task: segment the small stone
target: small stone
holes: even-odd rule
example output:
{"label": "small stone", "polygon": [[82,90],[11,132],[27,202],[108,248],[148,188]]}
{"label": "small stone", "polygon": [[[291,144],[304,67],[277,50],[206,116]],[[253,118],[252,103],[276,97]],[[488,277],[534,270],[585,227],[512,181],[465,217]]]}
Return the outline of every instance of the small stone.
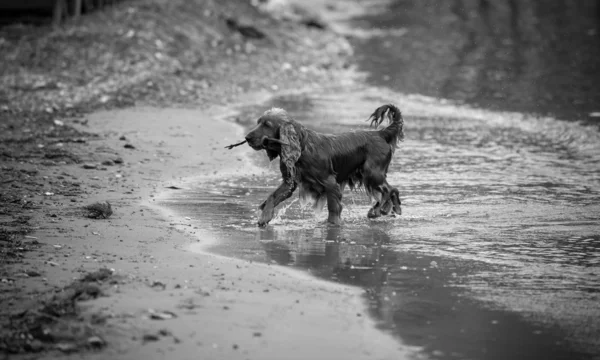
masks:
{"label": "small stone", "polygon": [[59,343],[55,345],[55,348],[65,353],[69,353],[76,352],[78,349],[76,345],[77,344],[69,343]]}
{"label": "small stone", "polygon": [[165,320],[175,318],[177,317],[174,313],[167,311],[156,312],[155,310],[151,309],[148,311],[150,315],[150,319],[157,320]]}
{"label": "small stone", "polygon": [[135,146],[131,144],[126,144],[125,143],[124,148],[131,149],[135,149]]}
{"label": "small stone", "polygon": [[38,277],[42,275],[38,272],[33,270],[29,270],[24,273],[28,275],[26,276],[33,277]]}
{"label": "small stone", "polygon": [[171,336],[172,334],[170,330],[166,329],[165,330],[164,328],[159,330],[159,335],[164,336]]}
{"label": "small stone", "polygon": [[96,169],[97,167],[97,165],[93,164],[84,164],[82,167],[85,169]]}
{"label": "small stone", "polygon": [[159,340],[160,338],[157,334],[153,334],[147,333],[149,334],[144,334],[142,338],[143,343],[150,342],[154,342]]}
{"label": "small stone", "polygon": [[115,163],[111,160],[106,160],[102,162],[102,165],[109,166],[115,165],[113,164]]}
{"label": "small stone", "polygon": [[166,285],[163,283],[159,281],[154,281],[151,285],[152,288],[159,288],[163,290],[167,289],[166,288]]}
{"label": "small stone", "polygon": [[97,336],[92,336],[87,339],[87,343],[91,346],[97,348],[103,347],[105,344],[104,340]]}
{"label": "small stone", "polygon": [[42,351],[44,349],[44,345],[40,340],[36,339],[33,340],[27,344],[27,346],[26,350],[34,353]]}

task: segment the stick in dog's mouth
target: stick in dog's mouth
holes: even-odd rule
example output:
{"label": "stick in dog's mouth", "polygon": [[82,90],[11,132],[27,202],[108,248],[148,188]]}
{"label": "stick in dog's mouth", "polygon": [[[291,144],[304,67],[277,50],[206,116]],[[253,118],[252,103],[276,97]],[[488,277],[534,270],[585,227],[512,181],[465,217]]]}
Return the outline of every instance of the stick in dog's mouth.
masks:
{"label": "stick in dog's mouth", "polygon": [[242,145],[247,142],[245,139],[244,141],[234,144],[232,144],[224,147],[230,150],[234,148],[235,147]]}
{"label": "stick in dog's mouth", "polygon": [[[268,147],[268,143],[265,144],[265,142],[271,142],[276,143],[282,145],[287,145],[289,144],[285,142],[278,139],[272,138],[267,138],[263,139],[263,148],[267,148]],[[244,141],[226,146],[224,147],[230,150],[234,148],[235,147],[242,145],[247,142],[245,139]]]}

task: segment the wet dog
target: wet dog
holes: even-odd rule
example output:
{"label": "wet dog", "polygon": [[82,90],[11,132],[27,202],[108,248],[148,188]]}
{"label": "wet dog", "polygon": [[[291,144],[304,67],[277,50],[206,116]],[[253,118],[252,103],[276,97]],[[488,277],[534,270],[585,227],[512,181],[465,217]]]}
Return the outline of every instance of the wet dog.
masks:
{"label": "wet dog", "polygon": [[342,208],[342,194],[346,184],[352,189],[363,186],[369,195],[378,202],[367,213],[368,218],[374,218],[391,213],[401,214],[401,203],[398,189],[388,184],[386,177],[390,163],[398,142],[404,140],[403,119],[400,111],[396,106],[389,104],[377,108],[369,118],[371,126],[378,127],[387,117],[390,125],[379,130],[357,131],[333,135],[318,133],[293,120],[285,110],[277,108],[269,109],[258,119],[257,124],[245,137],[245,141],[230,146],[229,149],[247,142],[255,151],[265,150],[270,160],[280,157],[280,170],[284,181],[280,185],[259,207],[262,212],[258,221],[258,226],[264,226],[272,220],[276,206],[291,196],[297,187],[300,187],[300,198],[305,200],[312,199],[316,208],[322,208],[326,201],[329,213],[328,222],[340,225]]}

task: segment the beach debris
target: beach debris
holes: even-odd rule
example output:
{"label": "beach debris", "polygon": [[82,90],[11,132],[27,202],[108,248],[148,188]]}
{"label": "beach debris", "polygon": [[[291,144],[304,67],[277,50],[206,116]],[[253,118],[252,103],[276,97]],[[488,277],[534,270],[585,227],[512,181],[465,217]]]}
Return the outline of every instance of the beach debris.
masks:
{"label": "beach debris", "polygon": [[251,25],[242,24],[237,20],[232,18],[228,18],[225,20],[227,25],[231,30],[239,32],[243,36],[249,38],[258,39],[262,39],[266,37],[266,35],[255,27]]}
{"label": "beach debris", "polygon": [[201,307],[201,305],[197,304],[194,299],[195,298],[189,298],[182,300],[177,306],[177,308],[182,309],[188,310],[192,310],[198,307]]}
{"label": "beach debris", "polygon": [[175,318],[178,316],[174,313],[169,311],[157,311],[153,309],[148,309],[148,311],[150,319],[157,320],[166,320]]}
{"label": "beach debris", "polygon": [[41,273],[38,272],[34,270],[28,270],[24,272],[26,273],[25,274],[30,277],[37,277],[41,276]]}
{"label": "beach debris", "polygon": [[55,347],[58,351],[59,350],[64,353],[71,353],[76,352],[78,351],[78,347],[76,344],[72,343],[59,343],[55,345]]}
{"label": "beach debris", "polygon": [[151,342],[155,342],[160,340],[160,336],[157,334],[147,333],[143,335],[142,338],[143,343]]}
{"label": "beach debris", "polygon": [[110,203],[108,201],[104,202],[97,202],[90,205],[85,206],[84,209],[88,211],[88,218],[97,218],[101,216],[105,219],[112,215],[113,211]]}
{"label": "beach debris", "polygon": [[87,339],[88,346],[89,345],[94,348],[100,348],[104,346],[105,346],[105,341],[101,338],[98,336],[92,336]]}
{"label": "beach debris", "polygon": [[165,328],[159,330],[158,334],[162,336],[172,336],[172,332],[169,330]]}
{"label": "beach debris", "polygon": [[113,276],[113,271],[110,269],[106,268],[102,268],[96,271],[87,273],[81,280],[83,282],[101,282],[108,279]]}
{"label": "beach debris", "polygon": [[149,286],[152,288],[161,288],[159,289],[165,290],[167,285],[159,281],[155,281]]}

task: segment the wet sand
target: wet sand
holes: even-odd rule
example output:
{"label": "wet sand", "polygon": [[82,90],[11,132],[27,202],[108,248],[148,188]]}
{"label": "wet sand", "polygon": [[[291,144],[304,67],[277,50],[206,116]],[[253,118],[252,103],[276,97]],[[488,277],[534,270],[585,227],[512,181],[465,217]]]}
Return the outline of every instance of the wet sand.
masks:
{"label": "wet sand", "polygon": [[[60,235],[61,226],[41,229],[35,235],[51,243],[55,239],[68,248],[81,268],[94,268],[102,261],[126,278],[125,282],[115,286],[110,296],[86,305],[86,312],[110,314],[106,339],[112,346],[99,354],[85,354],[86,358],[138,359],[144,358],[213,359],[257,358],[262,359],[348,358],[359,359],[401,359],[407,356],[408,350],[389,335],[376,329],[374,320],[367,316],[361,288],[320,281],[298,271],[206,253],[203,247],[214,242],[212,235],[191,227],[186,219],[170,215],[155,205],[154,198],[171,185],[182,186],[180,178],[206,176],[226,172],[252,172],[249,162],[223,148],[241,137],[241,127],[221,120],[224,108],[216,108],[208,112],[180,109],[137,108],[95,114],[89,117],[89,125],[105,138],[98,146],[119,146],[119,139],[112,134],[124,134],[137,147],[127,155],[127,168],[99,181],[111,189],[107,192],[98,190],[97,197],[112,202],[115,209],[113,216],[105,221],[74,219],[69,222],[69,228],[83,228],[85,232],[64,238]],[[177,317],[161,321],[149,319],[148,309],[172,312]],[[70,280],[58,272],[47,277],[58,286]],[[157,342],[139,342],[145,335],[162,333]],[[127,197],[130,189],[136,189],[136,196]],[[83,169],[74,176],[90,175]],[[157,288],[151,285],[156,282],[163,284]]]}

